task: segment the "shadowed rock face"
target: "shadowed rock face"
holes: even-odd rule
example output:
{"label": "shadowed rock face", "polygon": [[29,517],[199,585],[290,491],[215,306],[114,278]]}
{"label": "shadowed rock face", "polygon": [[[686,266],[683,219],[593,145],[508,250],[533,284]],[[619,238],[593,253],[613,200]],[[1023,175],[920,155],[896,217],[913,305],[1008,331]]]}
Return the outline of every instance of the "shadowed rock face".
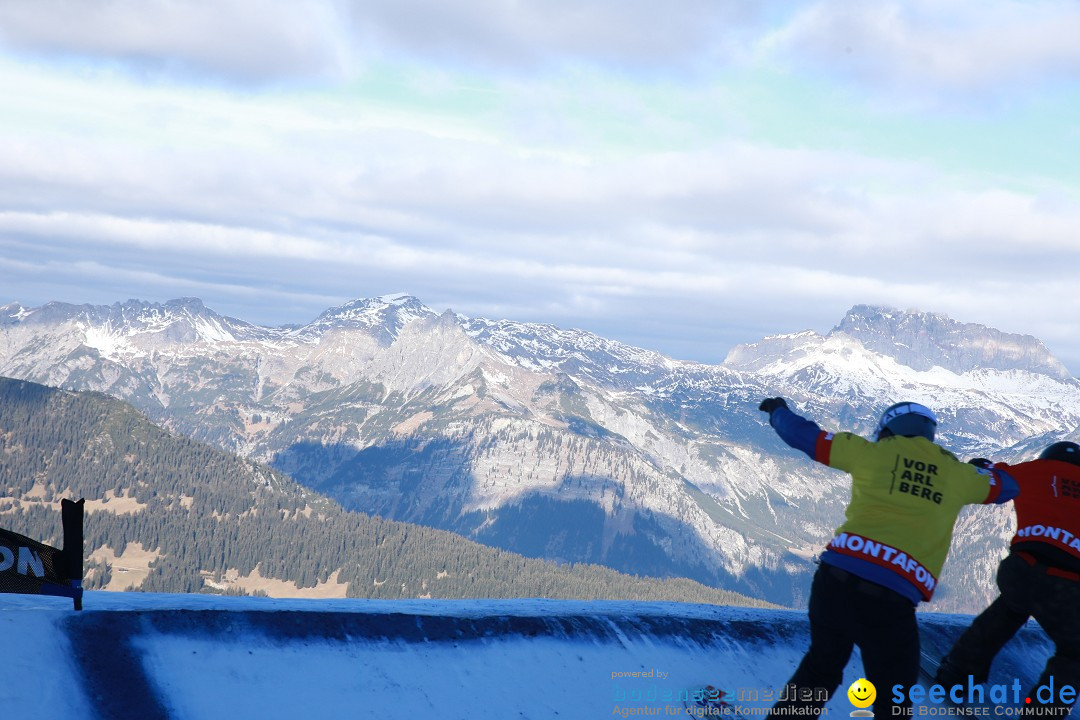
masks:
{"label": "shadowed rock face", "polygon": [[859,305],[852,308],[833,332],[842,332],[858,340],[868,349],[893,358],[903,364],[918,370],[927,370],[936,365],[959,374],[976,369],[1023,370],[1062,379],[1069,378],[1070,374],[1063,364],[1054,357],[1041,341],[1029,335],[1009,334],[982,325],[957,322],[943,315],[916,311],[904,312],[889,308]]}

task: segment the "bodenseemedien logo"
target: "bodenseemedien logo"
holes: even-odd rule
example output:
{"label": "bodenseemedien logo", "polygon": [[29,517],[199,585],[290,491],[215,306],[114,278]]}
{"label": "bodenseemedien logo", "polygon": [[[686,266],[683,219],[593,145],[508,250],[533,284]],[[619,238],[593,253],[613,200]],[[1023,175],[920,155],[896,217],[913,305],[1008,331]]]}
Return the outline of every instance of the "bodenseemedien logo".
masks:
{"label": "bodenseemedien logo", "polygon": [[876,698],[876,689],[874,685],[865,678],[860,678],[849,687],[848,692],[849,701],[858,709],[851,712],[849,716],[856,717],[874,717],[874,713],[866,708],[870,707],[874,702]]}

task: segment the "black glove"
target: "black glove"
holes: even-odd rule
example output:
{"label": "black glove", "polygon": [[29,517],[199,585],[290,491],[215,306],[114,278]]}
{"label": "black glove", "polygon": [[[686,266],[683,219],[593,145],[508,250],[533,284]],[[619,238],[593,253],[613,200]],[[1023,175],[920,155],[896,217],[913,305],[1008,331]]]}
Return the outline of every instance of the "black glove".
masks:
{"label": "black glove", "polygon": [[993,466],[993,462],[985,458],[978,457],[980,458],[973,458],[967,461],[968,463],[976,466],[982,468],[987,469]]}
{"label": "black glove", "polygon": [[771,415],[772,412],[781,407],[786,408],[788,407],[786,401],[781,397],[777,397],[773,398],[768,398],[762,401],[758,409]]}

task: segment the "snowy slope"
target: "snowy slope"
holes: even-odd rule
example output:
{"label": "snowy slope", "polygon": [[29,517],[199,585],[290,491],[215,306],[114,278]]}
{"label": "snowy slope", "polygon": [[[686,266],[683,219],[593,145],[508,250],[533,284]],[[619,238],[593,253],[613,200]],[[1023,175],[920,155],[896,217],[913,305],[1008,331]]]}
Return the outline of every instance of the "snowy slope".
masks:
{"label": "snowy slope", "polygon": [[[543,601],[309,601],[89,592],[83,613],[74,613],[60,600],[0,595],[0,620],[9,664],[0,678],[0,706],[10,718],[120,718],[241,719],[433,717],[489,720],[611,717],[626,709],[658,716],[682,715],[678,693],[710,682],[732,693],[744,714],[766,708],[794,668],[808,641],[804,613],[691,605]],[[1039,629],[1029,626],[1010,643],[997,662],[991,683],[1028,682],[1036,677],[1050,651]],[[922,614],[924,644],[951,639],[964,627],[967,617]],[[845,673],[842,690],[864,674],[857,652]],[[852,708],[842,691],[829,703],[830,712],[847,714]]]}

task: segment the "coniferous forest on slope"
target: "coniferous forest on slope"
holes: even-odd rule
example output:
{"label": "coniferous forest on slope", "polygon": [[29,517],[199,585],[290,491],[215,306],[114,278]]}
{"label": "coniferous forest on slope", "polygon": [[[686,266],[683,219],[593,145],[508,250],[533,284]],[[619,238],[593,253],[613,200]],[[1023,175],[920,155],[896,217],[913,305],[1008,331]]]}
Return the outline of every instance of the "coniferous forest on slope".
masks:
{"label": "coniferous forest on slope", "polygon": [[[212,590],[205,582],[233,570],[245,576],[257,568],[261,575],[313,587],[338,571],[337,581],[347,583],[350,598],[534,598],[660,600],[762,606],[767,603],[679,578],[665,579],[638,578],[595,565],[559,565],[480,545],[452,533],[346,511],[332,501],[303,488],[281,473],[160,429],[128,405],[100,393],[75,393],[0,377],[0,506],[0,526],[58,546],[61,541],[59,498],[134,498],[140,509],[123,515],[106,509],[88,512],[85,525],[86,555],[106,545],[118,556],[132,542],[159,553],[140,591],[193,593]],[[101,561],[87,564],[87,588],[105,587],[112,569]]]}

